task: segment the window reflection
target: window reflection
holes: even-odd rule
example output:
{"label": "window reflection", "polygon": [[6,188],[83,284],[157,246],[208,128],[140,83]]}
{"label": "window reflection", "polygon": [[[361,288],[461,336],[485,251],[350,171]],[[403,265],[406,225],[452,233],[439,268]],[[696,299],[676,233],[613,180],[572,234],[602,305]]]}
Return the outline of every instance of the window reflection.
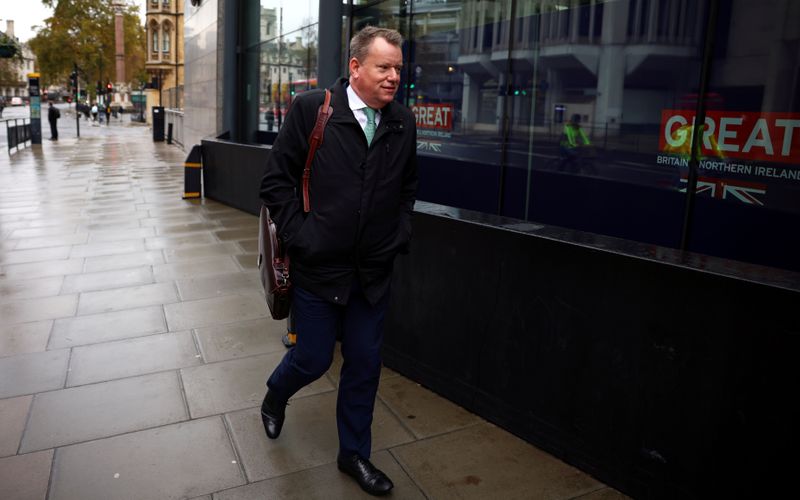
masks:
{"label": "window reflection", "polygon": [[[258,129],[262,131],[276,132],[281,126],[293,99],[297,93],[317,87],[317,41],[318,25],[313,21],[317,18],[318,1],[302,2],[285,9],[283,4],[289,2],[262,0],[260,12],[260,32],[259,97]],[[293,28],[287,32],[287,26]]]}
{"label": "window reflection", "polygon": [[[709,88],[702,92],[700,85],[709,13],[707,0],[354,0],[350,26],[344,28],[343,37],[368,25],[396,28],[404,37],[404,67],[397,99],[411,108],[417,118],[422,200],[679,248],[684,224],[692,134],[699,133],[697,203],[691,249],[722,256],[797,269],[787,252],[800,250],[796,237],[787,244],[786,227],[796,226],[800,210],[800,37],[800,2],[763,3],[756,0],[719,0]],[[277,131],[295,94],[316,86],[317,2],[261,0],[259,129]],[[705,110],[705,123],[695,131],[693,120],[699,109]],[[758,234],[758,241],[748,241],[741,233]]]}

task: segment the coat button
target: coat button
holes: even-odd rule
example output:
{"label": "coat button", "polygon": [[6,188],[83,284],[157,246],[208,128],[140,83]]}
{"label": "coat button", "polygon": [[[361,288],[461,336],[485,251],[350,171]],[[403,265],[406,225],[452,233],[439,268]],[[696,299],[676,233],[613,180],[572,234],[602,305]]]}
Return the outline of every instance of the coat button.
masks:
{"label": "coat button", "polygon": [[336,301],[340,300],[339,299],[338,296],[335,296],[334,299]]}

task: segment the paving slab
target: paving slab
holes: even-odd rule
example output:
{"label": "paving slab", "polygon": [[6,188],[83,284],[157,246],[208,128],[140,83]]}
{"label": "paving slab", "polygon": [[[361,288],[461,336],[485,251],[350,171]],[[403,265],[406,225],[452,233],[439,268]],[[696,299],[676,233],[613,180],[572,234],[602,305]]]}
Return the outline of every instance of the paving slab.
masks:
{"label": "paving slab", "polygon": [[263,289],[258,273],[250,272],[238,272],[221,275],[194,277],[177,281],[177,286],[181,299],[185,301],[242,293],[253,292],[260,293]]}
{"label": "paving slab", "polygon": [[26,353],[43,352],[46,348],[49,336],[53,325],[53,321],[46,321],[27,323],[15,325],[0,325],[0,357],[3,357]]}
{"label": "paving slab", "polygon": [[213,256],[228,255],[235,255],[240,251],[238,246],[234,243],[230,242],[219,243],[196,246],[185,248],[168,248],[163,250],[167,262],[186,261]]}
{"label": "paving slab", "polygon": [[209,363],[258,354],[275,353],[283,353],[286,349],[280,339],[286,332],[286,324],[285,320],[277,321],[268,318],[200,328],[195,331],[204,360]]}
{"label": "paving slab", "polygon": [[37,394],[34,399],[20,449],[24,453],[86,441],[182,421],[188,418],[181,392],[180,383],[176,371],[155,374]]}
{"label": "paving slab", "polygon": [[[223,491],[214,495],[214,500],[257,500],[270,499],[293,500],[352,500],[361,499],[365,500],[374,498],[361,490],[355,481],[338,470],[336,463],[328,463],[321,466]],[[381,470],[389,476],[395,486],[388,498],[408,500],[422,500],[426,498],[387,450],[373,454],[371,461]]]}
{"label": "paving slab", "polygon": [[174,284],[169,283],[152,284],[101,291],[81,293],[78,308],[78,314],[82,315],[130,309],[152,305],[171,303],[179,300]]}
{"label": "paving slab", "polygon": [[144,242],[142,239],[135,239],[133,240],[112,241],[106,242],[99,242],[82,245],[74,245],[70,254],[71,258],[106,256],[114,255],[127,254],[145,251]]}
{"label": "paving slab", "polygon": [[63,294],[92,291],[96,291],[134,286],[153,283],[152,267],[147,266],[142,267],[130,268],[92,273],[85,273],[77,275],[68,276],[64,278],[63,286],[61,292]]}
{"label": "paving slab", "polygon": [[243,253],[253,254],[258,252],[259,246],[258,239],[251,239],[247,240],[240,240],[236,243],[242,248]]}
{"label": "paving slab", "polygon": [[0,457],[10,456],[16,454],[25,426],[30,406],[33,396],[29,395],[15,398],[0,399],[0,430]]}
{"label": "paving slab", "polygon": [[[279,439],[271,440],[266,437],[260,415],[260,407],[233,413],[227,415],[234,441],[249,479],[255,481],[281,476],[293,472],[335,462],[339,449],[339,444],[336,423],[336,392],[328,392],[307,397],[292,398],[286,412],[286,420]],[[413,437],[380,401],[376,401],[372,427],[372,450],[377,451],[413,441]]]}
{"label": "paving slab", "polygon": [[142,227],[161,226],[166,226],[184,224],[202,223],[206,221],[199,215],[193,214],[189,214],[187,215],[156,217],[150,217],[142,219],[139,221]]}
{"label": "paving slab", "polygon": [[4,324],[10,324],[21,323],[68,317],[75,316],[78,299],[78,295],[65,295],[61,296],[40,298],[10,301],[0,305],[0,318],[3,318]]}
{"label": "paving slab", "polygon": [[[260,406],[266,391],[266,379],[282,358],[284,353],[279,352],[208,364],[201,366],[181,369],[181,373],[187,401],[192,418],[196,418],[253,407]],[[295,395],[296,398],[333,390],[332,384],[323,377],[304,388]]]}
{"label": "paving slab", "polygon": [[70,275],[82,272],[84,265],[84,259],[67,259],[48,262],[41,262],[25,264],[3,265],[0,268],[0,277],[6,277],[10,279],[31,279],[45,277]]}
{"label": "paving slab", "polygon": [[209,214],[208,217],[216,221],[223,229],[255,229],[257,232],[258,217],[253,215],[237,211],[234,213],[217,213]]}
{"label": "paving slab", "polygon": [[214,233],[217,238],[222,241],[231,241],[252,239],[258,235],[258,221],[256,220],[251,221],[252,227],[239,229],[227,229],[216,231]]}
{"label": "paving slab", "polygon": [[78,225],[78,231],[85,231],[108,230],[133,229],[141,227],[140,221],[144,219],[138,219],[129,217],[127,218],[116,218],[116,220],[98,219],[99,220],[103,220],[103,222],[97,222],[81,224]]}
{"label": "paving slab", "polygon": [[162,282],[193,278],[210,275],[222,275],[241,271],[232,257],[228,256],[219,256],[195,260],[155,265],[153,267],[154,277],[157,282]]}
{"label": "paving slab", "polygon": [[[174,206],[156,205],[148,209],[150,217],[169,217],[189,215],[197,215],[199,212],[198,207],[184,202],[183,206]],[[165,184],[161,187],[170,190],[174,189],[174,186],[169,184]]]}
{"label": "paving slab", "polygon": [[201,222],[154,226],[156,234],[172,236],[179,235],[188,234],[218,229],[220,228],[215,221],[205,221]]}
{"label": "paving slab", "polygon": [[234,487],[245,483],[222,421],[220,417],[211,417],[65,447],[57,450],[54,462],[50,495],[50,499],[157,500],[191,498]]}
{"label": "paving slab", "polygon": [[446,499],[526,498],[564,500],[576,498],[599,489],[604,486],[593,478],[491,424],[481,424],[458,431],[394,448],[392,453],[429,498]]}
{"label": "paving slab", "polygon": [[404,377],[381,378],[379,390],[379,396],[405,424],[413,433],[417,440],[461,429],[482,422],[482,419],[416,383]]}
{"label": "paving slab", "polygon": [[0,358],[0,399],[5,398],[30,394],[62,388],[66,378],[69,355],[69,349],[62,349],[42,352],[23,354]]}
{"label": "paving slab", "polygon": [[46,221],[38,224],[30,223],[24,223],[19,225],[20,228],[12,231],[9,237],[12,239],[17,239],[68,235],[76,232],[77,226],[76,219],[72,221],[50,221],[49,223]]}
{"label": "paving slab", "polygon": [[154,237],[145,239],[146,249],[151,250],[174,248],[182,248],[213,244],[218,243],[218,240],[209,232],[200,232],[187,235],[178,235]]}
{"label": "paving slab", "polygon": [[253,253],[251,254],[242,254],[234,256],[237,262],[242,269],[247,270],[253,270],[257,269],[258,253]]}
{"label": "paving slab", "polygon": [[55,247],[25,250],[17,250],[6,252],[0,255],[0,264],[6,265],[15,264],[66,259],[70,256],[71,246],[61,246]]}
{"label": "paving slab", "polygon": [[144,337],[113,342],[109,342],[73,348],[67,383],[68,387],[181,368],[202,364],[202,359],[196,347],[190,331],[152,335]]}
{"label": "paving slab", "polygon": [[0,498],[12,500],[45,500],[47,493],[53,455],[53,450],[41,451],[43,452],[14,456],[0,459]]}
{"label": "paving slab", "polygon": [[167,327],[162,306],[147,307],[92,315],[79,316],[72,318],[55,320],[53,328],[48,348],[53,349],[103,342],[166,332]]}
{"label": "paving slab", "polygon": [[86,259],[85,272],[96,272],[142,266],[147,265],[155,265],[164,263],[163,253],[159,250],[157,251],[150,251],[119,255],[92,257]]}
{"label": "paving slab", "polygon": [[147,238],[155,235],[154,228],[150,227],[136,227],[138,228],[124,229],[98,230],[90,232],[88,240],[89,243],[109,242],[126,240]]}
{"label": "paving slab", "polygon": [[63,276],[55,276],[32,279],[28,279],[12,280],[0,278],[0,301],[23,299],[42,297],[55,296],[59,294],[63,281]]}
{"label": "paving slab", "polygon": [[63,235],[54,235],[32,238],[27,238],[18,240],[15,250],[43,248],[72,245],[77,245],[86,244],[88,237],[88,233],[75,233]]}
{"label": "paving slab", "polygon": [[256,292],[238,294],[164,305],[164,309],[170,331],[176,331],[213,325],[218,325],[267,317],[269,313],[265,301],[264,296]]}

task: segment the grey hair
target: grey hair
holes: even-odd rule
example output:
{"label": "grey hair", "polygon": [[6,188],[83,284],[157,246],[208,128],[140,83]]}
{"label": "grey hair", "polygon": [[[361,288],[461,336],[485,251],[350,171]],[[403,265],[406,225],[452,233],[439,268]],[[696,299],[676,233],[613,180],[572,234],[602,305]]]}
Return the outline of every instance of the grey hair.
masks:
{"label": "grey hair", "polygon": [[399,48],[402,46],[403,38],[399,32],[393,29],[381,28],[371,26],[367,26],[354,35],[350,43],[350,58],[356,58],[359,62],[363,62],[369,51],[369,48],[374,39],[379,37],[384,39],[390,44]]}

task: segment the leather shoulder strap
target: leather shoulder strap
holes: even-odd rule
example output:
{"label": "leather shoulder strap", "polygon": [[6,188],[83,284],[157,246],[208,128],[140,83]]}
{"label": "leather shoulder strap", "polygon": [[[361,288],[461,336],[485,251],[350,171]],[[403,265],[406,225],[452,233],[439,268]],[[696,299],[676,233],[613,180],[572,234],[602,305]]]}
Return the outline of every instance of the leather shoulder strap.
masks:
{"label": "leather shoulder strap", "polygon": [[330,106],[331,92],[326,89],[324,101],[318,110],[316,122],[314,127],[308,140],[309,144],[309,149],[303,173],[303,208],[306,213],[310,212],[309,189],[309,184],[311,171],[311,167],[316,151],[322,143],[326,124],[332,113],[332,107]]}

